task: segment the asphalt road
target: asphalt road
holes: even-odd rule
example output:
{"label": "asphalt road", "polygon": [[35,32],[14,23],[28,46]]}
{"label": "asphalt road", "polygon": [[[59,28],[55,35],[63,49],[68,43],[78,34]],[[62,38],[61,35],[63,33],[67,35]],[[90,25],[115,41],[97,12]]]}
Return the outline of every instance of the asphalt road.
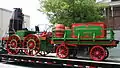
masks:
{"label": "asphalt road", "polygon": [[1,62],[0,64],[0,68],[27,68],[29,67],[19,66],[11,64],[6,64]]}

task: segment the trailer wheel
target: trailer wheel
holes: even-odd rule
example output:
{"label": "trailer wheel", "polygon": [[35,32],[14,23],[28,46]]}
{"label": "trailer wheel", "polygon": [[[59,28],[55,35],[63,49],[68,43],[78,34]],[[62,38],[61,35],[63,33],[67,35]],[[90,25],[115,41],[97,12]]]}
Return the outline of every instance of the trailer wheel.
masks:
{"label": "trailer wheel", "polygon": [[90,51],[90,58],[96,61],[101,61],[105,59],[107,53],[106,52],[105,48],[104,48],[101,46],[93,46]]}
{"label": "trailer wheel", "polygon": [[30,56],[33,56],[38,54],[40,50],[40,40],[38,36],[36,35],[30,34],[26,36],[23,42],[23,46],[24,50],[22,51],[26,52],[24,53]]}
{"label": "trailer wheel", "polygon": [[61,44],[63,45],[59,45],[56,50],[57,56],[57,57],[61,58],[65,58],[69,57],[69,50],[67,46],[64,45],[66,44]]}
{"label": "trailer wheel", "polygon": [[21,40],[19,36],[15,35],[13,35],[9,37],[7,41],[7,44],[6,49],[9,54],[18,54],[19,50],[20,49],[16,49],[19,48],[21,44]]}
{"label": "trailer wheel", "polygon": [[107,48],[105,48],[105,53],[106,51],[105,55],[106,55],[104,59],[108,58],[109,54],[109,52]]}

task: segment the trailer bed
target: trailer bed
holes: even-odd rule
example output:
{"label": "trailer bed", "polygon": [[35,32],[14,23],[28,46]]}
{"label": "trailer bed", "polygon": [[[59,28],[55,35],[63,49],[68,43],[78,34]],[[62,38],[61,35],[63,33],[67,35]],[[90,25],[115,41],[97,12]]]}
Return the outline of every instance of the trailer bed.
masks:
{"label": "trailer bed", "polygon": [[96,61],[85,59],[76,59],[78,58],[74,59],[62,59],[54,57],[49,56],[45,57],[38,56],[34,56],[20,55],[12,55],[4,54],[0,54],[1,60],[3,60],[7,62],[7,61],[22,62],[28,62],[37,63],[44,64],[48,64],[53,65],[51,64],[56,65],[62,66],[77,67],[81,67],[82,68],[86,66],[94,66],[95,68],[99,67],[112,68],[119,68],[120,66],[120,62],[110,61]]}

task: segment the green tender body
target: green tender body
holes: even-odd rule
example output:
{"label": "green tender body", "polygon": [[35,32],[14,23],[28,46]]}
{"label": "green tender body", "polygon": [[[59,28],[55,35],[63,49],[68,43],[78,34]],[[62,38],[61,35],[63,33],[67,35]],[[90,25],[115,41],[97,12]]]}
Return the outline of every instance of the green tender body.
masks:
{"label": "green tender body", "polygon": [[[53,40],[55,44],[62,44],[60,43],[65,42],[69,44],[75,44],[84,45],[88,44],[86,45],[90,44],[88,45],[94,45],[98,44],[102,45],[105,44],[103,45],[107,44],[111,44],[111,41],[114,40],[114,33],[112,29],[105,29],[107,33],[105,34],[109,36],[109,37],[102,38],[98,38],[94,37],[97,36],[93,33],[90,35],[93,37],[89,38],[80,38],[81,34],[83,37],[84,35],[83,33],[83,35],[79,32],[76,32],[77,36],[77,38],[73,38],[71,37],[72,33],[72,30],[65,30],[64,37],[60,38],[55,37],[55,36],[53,33],[54,37],[53,35],[52,40]],[[96,33],[99,33],[99,31],[97,32],[96,30]],[[55,33],[55,31],[52,32]],[[93,32],[95,31],[90,31]],[[82,30],[81,32],[83,32]],[[101,29],[101,28],[100,27],[100,29]]]}
{"label": "green tender body", "polygon": [[83,26],[77,26],[79,27],[74,27],[73,32],[74,30],[74,35],[77,36],[78,36],[79,33],[81,37],[86,37],[84,36],[93,37],[93,33],[94,34],[97,36],[103,35],[102,34],[101,30],[104,29],[100,26],[87,26],[89,27]]}
{"label": "green tender body", "polygon": [[66,36],[66,38],[71,38],[72,34],[72,31],[70,30],[65,30]]}
{"label": "green tender body", "polygon": [[21,37],[24,37],[29,34],[35,34],[37,32],[33,31],[21,30],[20,30],[16,32],[17,35]]}

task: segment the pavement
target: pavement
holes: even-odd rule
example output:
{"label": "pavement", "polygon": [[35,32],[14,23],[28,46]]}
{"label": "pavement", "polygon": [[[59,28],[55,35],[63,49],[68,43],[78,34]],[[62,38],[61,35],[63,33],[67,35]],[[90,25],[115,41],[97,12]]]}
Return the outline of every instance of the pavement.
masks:
{"label": "pavement", "polygon": [[5,64],[4,62],[2,63],[1,61],[0,66],[0,68],[27,68],[29,67],[19,66],[12,64],[8,64],[10,63]]}
{"label": "pavement", "polygon": [[53,65],[39,64],[32,63],[24,62],[10,62],[4,63],[6,62],[1,62],[0,64],[0,68],[61,68],[63,67]]}

